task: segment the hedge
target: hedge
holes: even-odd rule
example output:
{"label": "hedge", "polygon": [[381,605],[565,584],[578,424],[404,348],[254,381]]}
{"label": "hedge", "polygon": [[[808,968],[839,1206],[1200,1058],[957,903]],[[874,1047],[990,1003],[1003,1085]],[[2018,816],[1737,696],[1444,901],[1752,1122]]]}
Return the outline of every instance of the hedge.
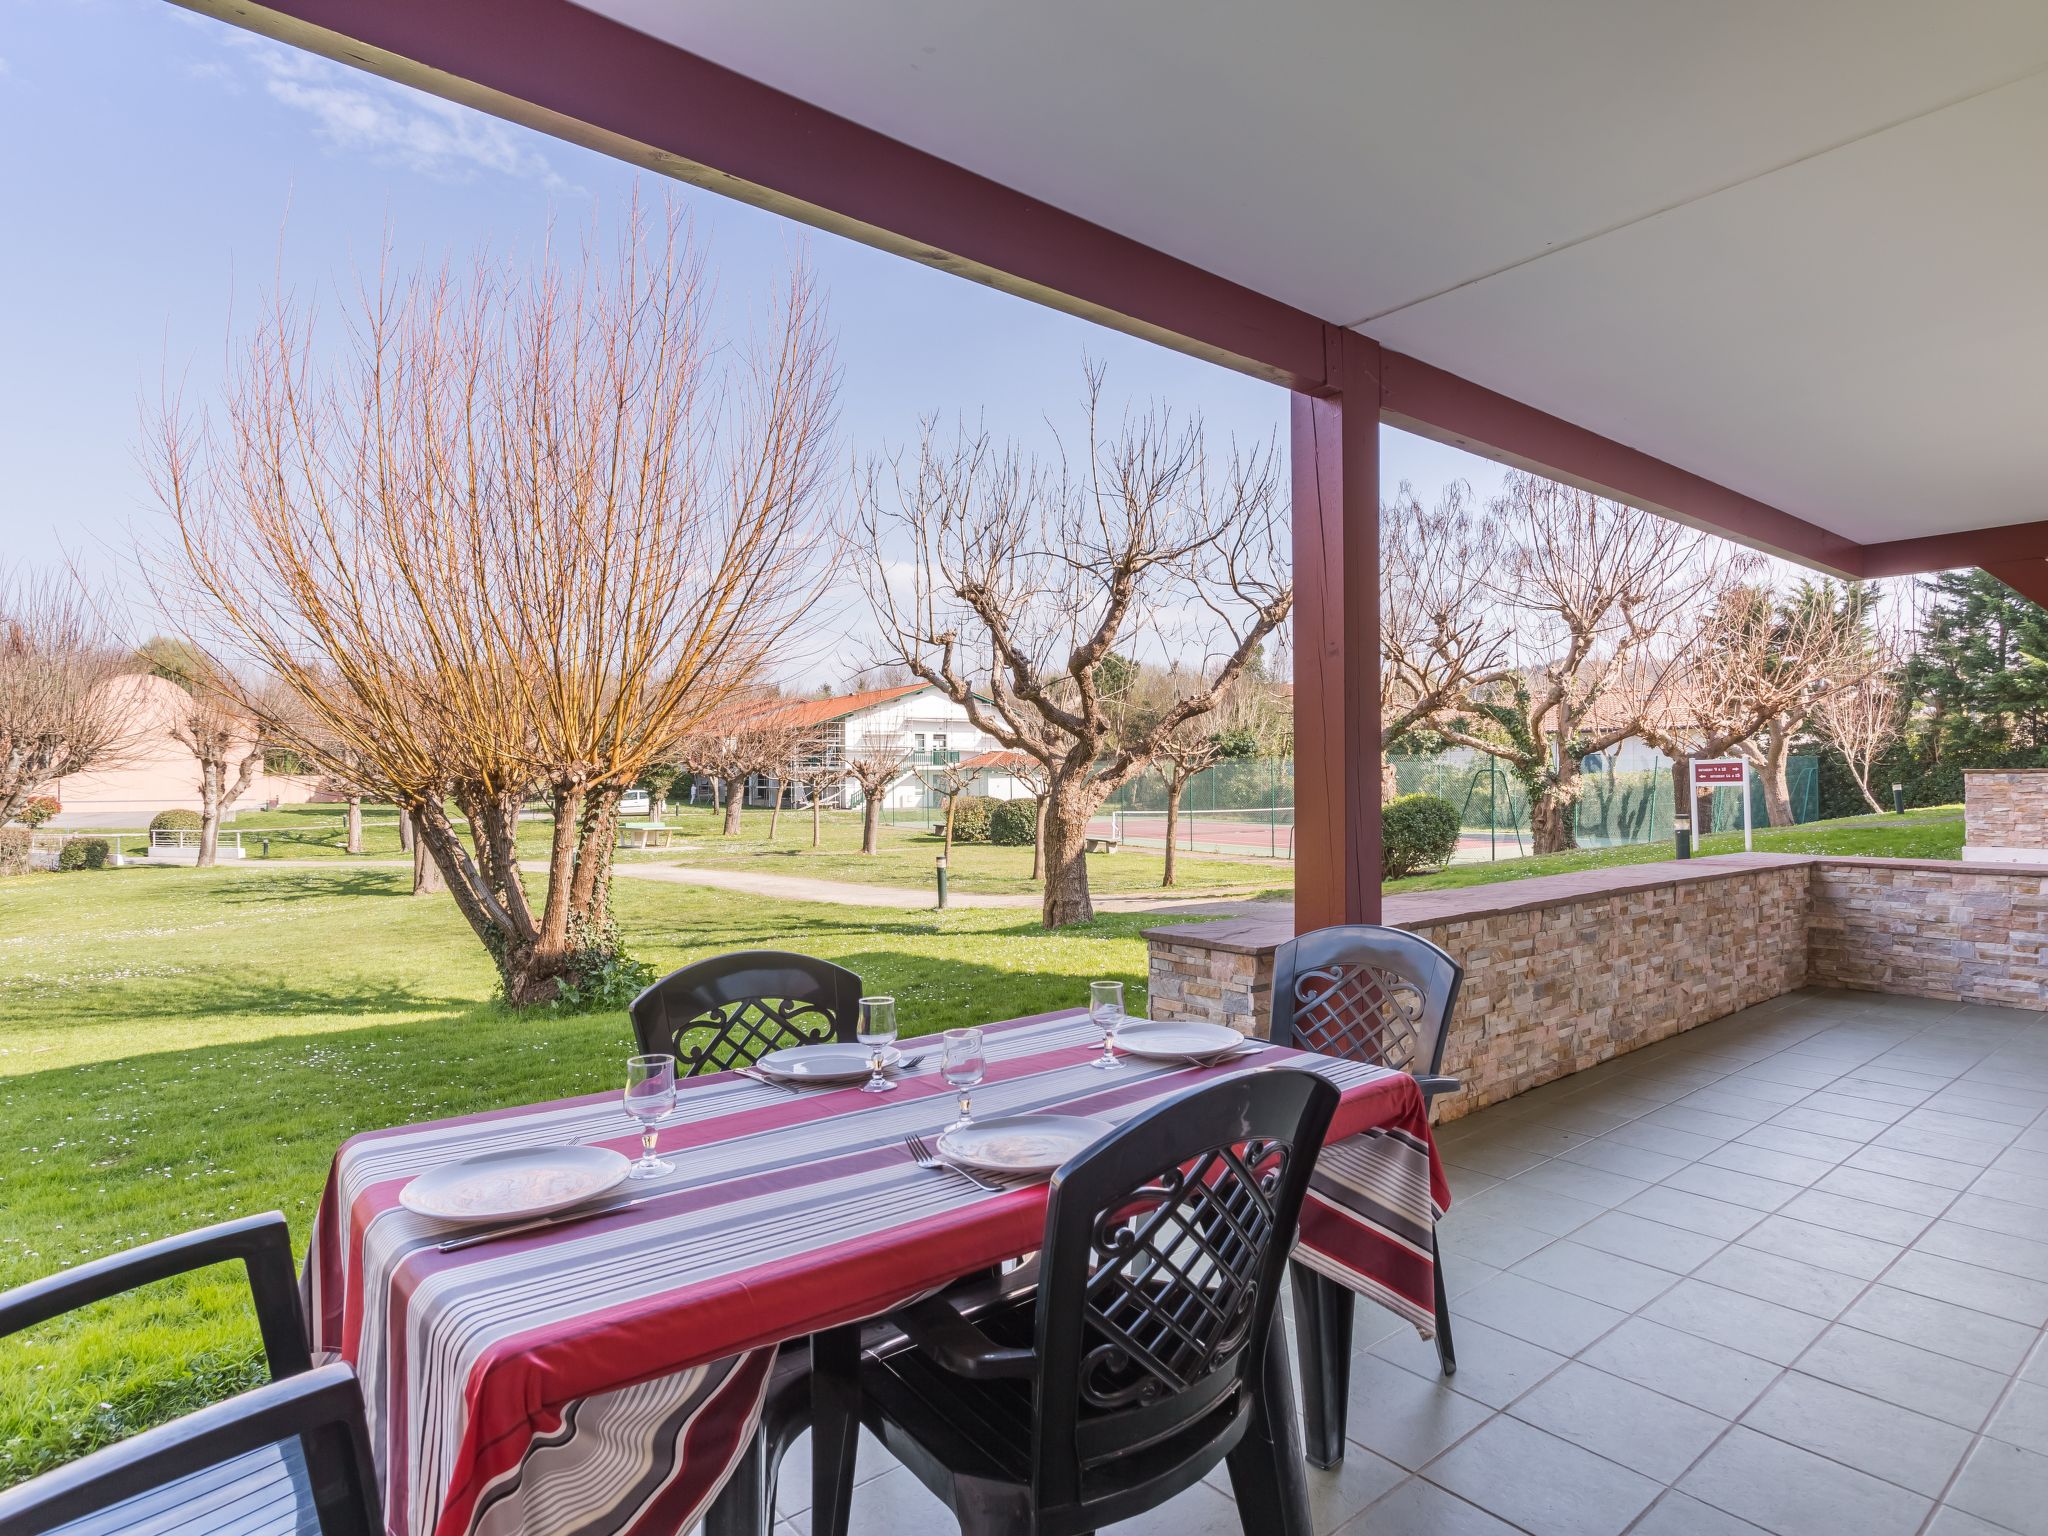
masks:
{"label": "hedge", "polygon": [[103,838],[68,839],[61,847],[57,861],[57,868],[62,871],[96,870],[106,867],[111,851],[111,844]]}
{"label": "hedge", "polygon": [[997,802],[990,797],[962,795],[955,800],[953,819],[953,842],[958,843],[989,843],[992,811]]}
{"label": "hedge", "polygon": [[997,801],[990,812],[989,842],[1001,846],[1032,846],[1036,835],[1036,802],[1028,797]]}
{"label": "hedge", "polygon": [[149,824],[149,831],[178,830],[198,830],[202,825],[202,819],[199,813],[186,809],[174,808],[161,811],[153,817]]}
{"label": "hedge", "polygon": [[1397,879],[1447,865],[1456,850],[1460,832],[1459,809],[1445,798],[1424,794],[1404,795],[1384,805],[1382,813],[1382,879]]}

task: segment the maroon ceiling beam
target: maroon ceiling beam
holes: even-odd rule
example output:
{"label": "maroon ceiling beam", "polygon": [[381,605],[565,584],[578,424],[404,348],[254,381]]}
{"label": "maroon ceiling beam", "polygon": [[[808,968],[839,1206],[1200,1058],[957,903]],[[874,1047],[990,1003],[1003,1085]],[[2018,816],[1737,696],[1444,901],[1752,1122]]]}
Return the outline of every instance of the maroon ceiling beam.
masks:
{"label": "maroon ceiling beam", "polygon": [[1983,565],[1983,569],[2024,597],[2044,608],[2048,608],[2048,559],[2027,559]]}
{"label": "maroon ceiling beam", "polygon": [[1863,547],[1862,575],[1873,578],[1973,566],[1990,570],[2002,564],[2048,560],[2048,521],[2025,524],[1991,527],[1873,544]]}
{"label": "maroon ceiling beam", "polygon": [[[1329,373],[1324,320],[756,81],[562,0],[177,0],[173,2],[809,224],[1309,394],[1343,388]],[[2048,552],[2048,528],[1987,531],[1975,545],[1912,540],[1889,546],[1880,571],[1855,541],[1415,359],[1386,352],[1382,420],[1469,451],[1641,505],[1766,550],[1845,574],[1888,574]],[[2039,536],[2044,547],[1995,545],[1994,538]]]}

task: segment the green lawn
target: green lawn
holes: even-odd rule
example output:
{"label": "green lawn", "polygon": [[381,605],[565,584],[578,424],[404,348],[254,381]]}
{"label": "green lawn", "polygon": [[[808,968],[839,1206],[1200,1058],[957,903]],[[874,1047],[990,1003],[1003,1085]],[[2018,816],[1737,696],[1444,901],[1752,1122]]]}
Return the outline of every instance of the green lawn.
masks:
{"label": "green lawn", "polygon": [[[333,1149],[356,1130],[615,1086],[630,1045],[624,1014],[512,1016],[492,1004],[492,968],[447,900],[414,900],[401,872],[339,865],[332,869],[134,869],[0,880],[0,1288],[148,1239],[238,1214],[282,1208],[302,1245]],[[1143,1000],[1145,919],[1114,917],[1048,936],[1030,912],[961,910],[931,915],[762,900],[675,885],[619,882],[618,915],[632,951],[663,969],[706,954],[772,941],[841,961],[898,998],[907,1034],[1081,1003],[1091,978],[1121,978]],[[0,1485],[254,1380],[256,1339],[241,1310],[238,1277],[224,1270],[94,1309],[84,1320],[47,1326],[0,1345]]]}
{"label": "green lawn", "polygon": [[[1756,851],[1765,852],[1916,858],[1959,858],[1964,836],[1961,806],[1942,806],[1911,811],[1905,815],[1871,815],[1783,828],[1755,828],[1753,839]],[[1388,883],[1384,888],[1389,893],[1453,888],[1610,866],[1653,862],[1672,857],[1668,842],[1454,865],[1443,871]],[[1742,852],[1740,830],[1706,836],[1699,851],[1706,854]]]}

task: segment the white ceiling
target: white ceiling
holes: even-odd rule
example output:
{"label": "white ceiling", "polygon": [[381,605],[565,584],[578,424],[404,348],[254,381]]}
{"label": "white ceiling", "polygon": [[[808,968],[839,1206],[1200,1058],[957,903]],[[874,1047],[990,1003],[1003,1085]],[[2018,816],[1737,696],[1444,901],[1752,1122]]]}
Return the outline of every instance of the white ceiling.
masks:
{"label": "white ceiling", "polygon": [[1216,272],[1864,542],[2048,518],[2048,0],[1238,0],[579,0],[582,4]]}

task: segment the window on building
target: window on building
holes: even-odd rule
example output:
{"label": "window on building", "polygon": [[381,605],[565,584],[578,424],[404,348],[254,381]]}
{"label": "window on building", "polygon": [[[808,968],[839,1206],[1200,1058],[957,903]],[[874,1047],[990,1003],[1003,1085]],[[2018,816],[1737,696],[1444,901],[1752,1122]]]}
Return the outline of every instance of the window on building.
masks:
{"label": "window on building", "polygon": [[923,753],[926,749],[926,736],[922,733],[918,733],[914,735],[914,750],[918,753]]}
{"label": "window on building", "polygon": [[943,732],[932,735],[932,752],[937,753],[944,753],[947,748],[947,737]]}

